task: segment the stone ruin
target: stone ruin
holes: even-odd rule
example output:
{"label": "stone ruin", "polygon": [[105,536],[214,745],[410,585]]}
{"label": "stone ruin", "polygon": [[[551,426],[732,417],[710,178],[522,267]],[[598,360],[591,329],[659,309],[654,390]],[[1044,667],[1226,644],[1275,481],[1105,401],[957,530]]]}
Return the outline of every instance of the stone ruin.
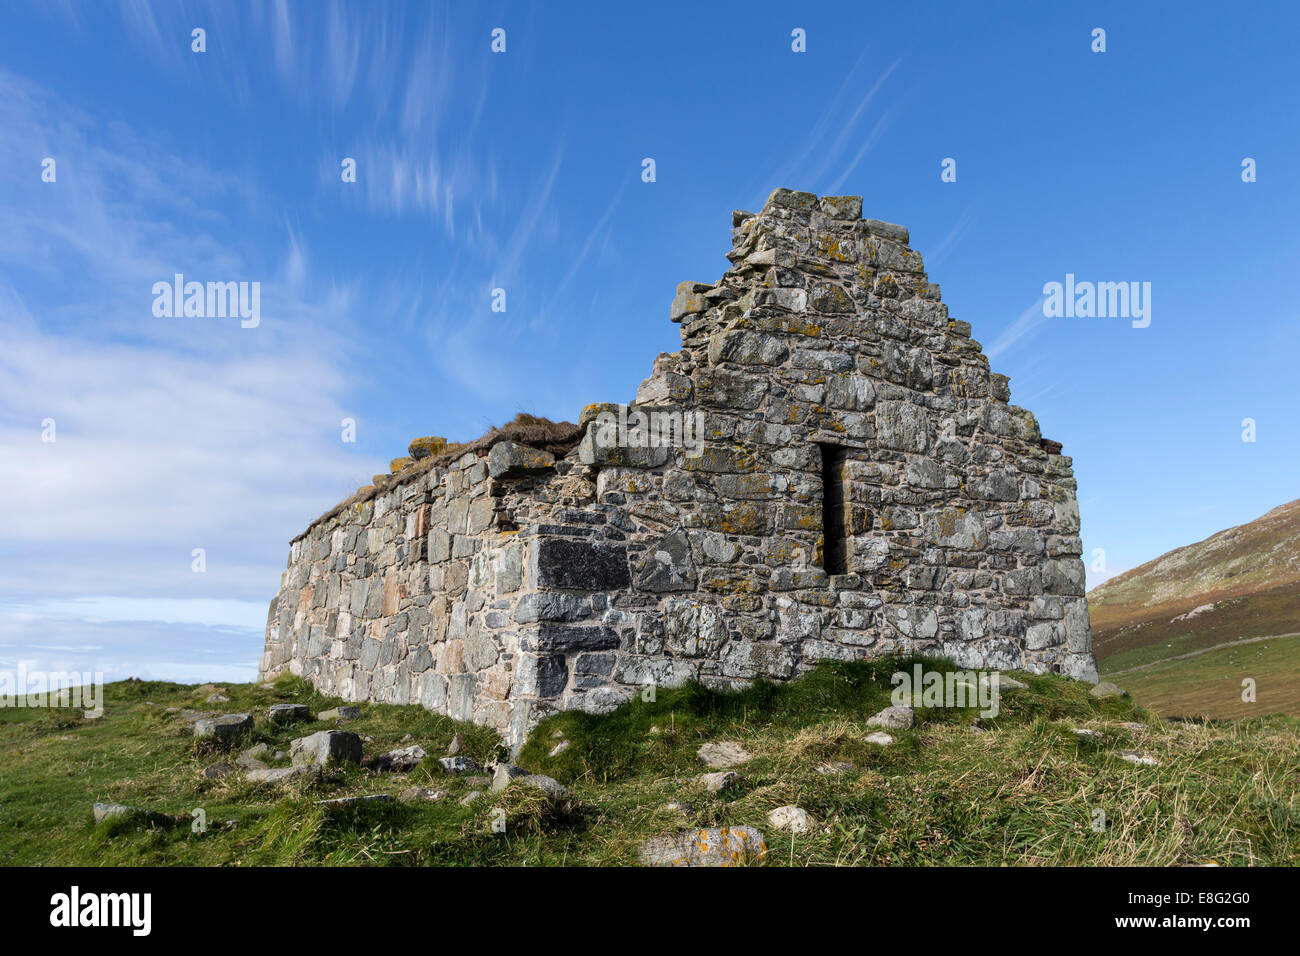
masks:
{"label": "stone ruin", "polygon": [[951,318],[903,227],[861,217],[862,200],[777,189],[758,213],[734,212],[729,268],[717,283],[681,283],[670,314],[681,326],[682,350],[659,356],[631,406],[590,405],[582,413],[572,443],[550,452],[508,440],[477,443],[460,456],[443,454],[437,439],[416,440],[407,459],[294,539],[279,592],[271,603],[260,678],[291,672],[346,700],[412,704],[495,728],[517,749],[536,722],[561,708],[607,713],[648,686],[673,687],[694,679],[718,688],[796,676],[819,662],[912,652],[948,658],[967,668],[1022,668],[1096,682],[1072,464],[1026,409],[1009,404],[1009,379],[992,371],[968,323]]}

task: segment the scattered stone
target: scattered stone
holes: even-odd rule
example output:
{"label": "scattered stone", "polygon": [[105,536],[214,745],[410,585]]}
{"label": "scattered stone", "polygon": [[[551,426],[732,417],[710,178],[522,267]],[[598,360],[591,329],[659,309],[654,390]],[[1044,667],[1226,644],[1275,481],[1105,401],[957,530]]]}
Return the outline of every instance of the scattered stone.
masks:
{"label": "scattered stone", "polygon": [[444,800],[448,795],[448,791],[425,787],[410,787],[399,794],[397,799],[402,802],[412,802],[417,801],[438,802]]}
{"label": "scattered stone", "polygon": [[697,752],[697,756],[707,767],[724,768],[738,765],[752,759],[752,755],[743,748],[739,743],[731,741],[720,741],[703,744]]}
{"label": "scattered stone", "polygon": [[1120,689],[1117,685],[1109,681],[1101,681],[1090,691],[1091,695],[1098,698],[1104,698],[1124,695],[1125,692]]}
{"label": "scattered stone", "polygon": [[499,763],[494,768],[491,789],[495,793],[504,790],[511,780],[527,776],[529,772],[522,768],[508,763]]}
{"label": "scattered stone", "polygon": [[267,765],[261,758],[268,754],[269,748],[265,743],[260,743],[242,753],[235,760],[237,766],[246,769],[264,769]]}
{"label": "scattered stone", "polygon": [[492,778],[486,775],[473,774],[463,778],[463,782],[468,786],[475,789],[489,786]]}
{"label": "scattered stone", "polygon": [[465,756],[451,756],[449,757],[439,758],[439,762],[445,771],[451,773],[465,773],[474,771],[479,769],[477,763],[471,757]]}
{"label": "scattered stone", "polygon": [[473,790],[467,794],[458,801],[459,805],[466,806],[473,802],[482,796],[482,792],[479,790]]}
{"label": "scattered stone", "polygon": [[554,757],[559,755],[569,748],[571,745],[570,741],[566,740],[562,740],[549,752],[549,756]]}
{"label": "scattered stone", "polygon": [[201,776],[210,780],[218,780],[223,779],[232,775],[236,772],[234,767],[229,762],[221,761],[204,768],[201,772]]}
{"label": "scattered stone", "polygon": [[449,756],[453,756],[459,753],[462,748],[463,744],[461,736],[459,732],[453,734],[454,735],[447,749],[447,753]]}
{"label": "scattered stone", "polygon": [[549,776],[538,774],[529,774],[524,776],[512,778],[508,782],[541,790],[554,800],[568,799],[569,791],[563,785]]}
{"label": "scattered stone", "polygon": [[374,794],[343,797],[315,801],[316,805],[328,807],[355,806],[353,805],[388,803],[393,801],[392,796],[387,794]]}
{"label": "scattered stone", "polygon": [[281,761],[288,758],[288,754],[282,750],[277,750],[272,756],[273,761]]}
{"label": "scattered stone", "polygon": [[1105,740],[1107,735],[1096,730],[1087,728],[1076,728],[1073,732],[1081,738],[1096,740]]}
{"label": "scattered stone", "polygon": [[290,757],[294,765],[313,763],[324,765],[331,760],[346,761],[359,764],[362,754],[362,745],[360,737],[354,733],[334,730],[327,730],[294,740],[290,744]]}
{"label": "scattered stone", "polygon": [[194,725],[194,733],[197,738],[214,739],[223,744],[229,744],[244,734],[254,730],[254,720],[251,714],[229,714],[220,717],[204,718],[197,720]]}
{"label": "scattered stone", "polygon": [[868,734],[865,738],[865,742],[871,744],[882,746],[887,746],[894,743],[894,738],[889,734],[882,731],[878,731]]}
{"label": "scattered stone", "polygon": [[1158,766],[1160,762],[1158,758],[1150,754],[1134,751],[1125,750],[1127,751],[1121,751],[1117,754],[1121,759],[1136,765],[1147,766]]}
{"label": "scattered stone", "polygon": [[414,740],[414,735],[410,733],[405,733],[400,742],[405,743],[409,742]]}
{"label": "scattered stone", "polygon": [[887,729],[907,729],[913,726],[916,718],[912,707],[904,705],[897,705],[885,708],[870,718],[865,724],[869,727],[881,727]]}
{"label": "scattered stone", "polygon": [[680,814],[686,816],[693,817],[698,814],[698,808],[693,804],[686,801],[672,801],[662,806],[661,811]]}
{"label": "scattered stone", "polygon": [[806,832],[812,828],[814,824],[812,817],[804,810],[796,806],[788,805],[771,810],[768,815],[768,822],[777,829],[784,830],[797,834]]}
{"label": "scattered stone", "polygon": [[282,725],[301,720],[309,720],[311,716],[309,707],[304,704],[290,704],[271,704],[268,715],[269,721],[274,725]]}
{"label": "scattered stone", "polygon": [[393,750],[376,758],[372,768],[381,772],[407,772],[419,766],[427,756],[425,749],[417,744],[409,747]]}
{"label": "scattered stone", "polygon": [[94,822],[98,824],[110,819],[129,819],[140,824],[156,826],[172,826],[178,822],[179,818],[170,815],[135,807],[124,805],[95,802],[93,806]]}
{"label": "scattered stone", "polygon": [[766,855],[767,847],[763,834],[752,826],[712,828],[686,831],[651,838],[641,845],[638,852],[640,863],[649,866],[737,866],[762,859]]}
{"label": "scattered stone", "polygon": [[855,765],[851,762],[839,761],[834,762],[825,762],[819,765],[815,768],[816,772],[825,775],[830,775],[843,773],[852,771],[856,769]]}
{"label": "scattered stone", "polygon": [[360,715],[360,709],[356,706],[342,706],[326,710],[317,714],[317,720],[324,721],[342,721],[359,719]]}
{"label": "scattered stone", "polygon": [[1148,731],[1148,725],[1140,722],[1123,722],[1121,726],[1130,731],[1136,733],[1144,733]]}
{"label": "scattered stone", "polygon": [[167,712],[178,712],[182,720],[192,724],[200,720],[212,718],[219,716],[217,712],[213,711],[201,711],[185,708],[178,711],[174,708],[170,708]]}
{"label": "scattered stone", "polygon": [[246,772],[245,779],[251,782],[276,785],[293,781],[308,779],[317,779],[321,776],[322,770],[320,764],[301,764],[296,766],[281,768],[255,768]]}
{"label": "scattered stone", "polygon": [[216,704],[229,702],[229,697],[218,693],[214,693],[205,698],[205,703]]}
{"label": "scattered stone", "polygon": [[740,783],[742,779],[735,771],[720,771],[703,775],[698,778],[699,783],[712,792],[720,792]]}

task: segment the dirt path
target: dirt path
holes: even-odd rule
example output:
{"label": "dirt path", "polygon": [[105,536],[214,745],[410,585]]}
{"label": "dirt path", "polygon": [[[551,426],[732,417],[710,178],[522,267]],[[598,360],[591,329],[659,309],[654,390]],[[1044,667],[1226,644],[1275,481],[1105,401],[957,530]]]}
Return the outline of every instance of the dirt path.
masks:
{"label": "dirt path", "polygon": [[1244,639],[1215,645],[1202,649],[1165,658],[1145,664],[1101,674],[1103,679],[1130,673],[1167,663],[1197,656],[1222,649],[1265,641],[1300,636],[1300,631],[1286,634],[1263,636]]}

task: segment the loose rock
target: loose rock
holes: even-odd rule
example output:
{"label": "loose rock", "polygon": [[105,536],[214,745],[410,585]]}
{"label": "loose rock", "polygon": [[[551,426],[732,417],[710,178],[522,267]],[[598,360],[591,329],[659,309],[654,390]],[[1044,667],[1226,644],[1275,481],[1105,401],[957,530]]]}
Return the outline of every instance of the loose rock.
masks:
{"label": "loose rock", "polygon": [[915,721],[915,715],[912,707],[903,705],[898,705],[885,708],[870,718],[866,723],[868,727],[882,727],[888,729],[906,729],[912,727]]}
{"label": "loose rock", "polygon": [[739,784],[742,778],[735,771],[721,771],[703,775],[698,778],[700,784],[712,792],[720,792],[728,788]]}
{"label": "loose rock", "polygon": [[1158,766],[1160,762],[1158,758],[1150,754],[1134,751],[1122,751],[1117,755],[1122,759],[1135,765],[1148,766]]}
{"label": "loose rock", "polygon": [[317,719],[321,721],[342,721],[359,719],[360,715],[360,707],[347,705],[325,710],[317,714]]}
{"label": "loose rock", "polygon": [[711,767],[724,768],[738,765],[752,759],[752,755],[743,748],[739,743],[730,741],[707,742],[697,750],[697,755],[704,764]]}
{"label": "loose rock", "polygon": [[641,864],[649,866],[737,866],[760,860],[766,855],[767,845],[763,834],[752,826],[701,829],[654,837],[641,845],[638,854]]}
{"label": "loose rock", "polygon": [[275,704],[270,707],[268,715],[270,722],[275,725],[283,725],[297,721],[310,719],[310,708],[304,704]]}
{"label": "loose rock", "polygon": [[362,755],[362,741],[355,733],[333,730],[320,732],[292,741],[290,748],[290,758],[295,765],[314,763],[324,765],[331,760],[335,760],[359,763]]}
{"label": "loose rock", "polygon": [[796,806],[789,805],[773,809],[768,815],[768,821],[775,828],[792,832],[797,834],[809,831],[815,825],[812,817],[804,810]]}
{"label": "loose rock", "polygon": [[155,826],[172,826],[179,822],[179,818],[170,815],[136,807],[124,805],[95,802],[92,809],[95,823],[98,824],[110,819],[129,819],[139,824]]}
{"label": "loose rock", "polygon": [[230,714],[219,717],[205,718],[196,721],[194,727],[194,735],[199,738],[215,740],[223,744],[229,744],[244,734],[251,732],[254,728],[254,720],[251,714]]}
{"label": "loose rock", "polygon": [[465,756],[452,756],[450,757],[439,758],[439,762],[444,770],[450,773],[465,773],[474,771],[478,769],[478,765],[472,758]]}
{"label": "loose rock", "polygon": [[383,771],[406,772],[420,765],[427,756],[425,749],[418,745],[408,747],[391,751],[376,758],[374,765],[374,770]]}
{"label": "loose rock", "polygon": [[864,739],[866,743],[882,746],[887,746],[894,743],[894,738],[889,734],[882,731],[877,731],[867,735]]}

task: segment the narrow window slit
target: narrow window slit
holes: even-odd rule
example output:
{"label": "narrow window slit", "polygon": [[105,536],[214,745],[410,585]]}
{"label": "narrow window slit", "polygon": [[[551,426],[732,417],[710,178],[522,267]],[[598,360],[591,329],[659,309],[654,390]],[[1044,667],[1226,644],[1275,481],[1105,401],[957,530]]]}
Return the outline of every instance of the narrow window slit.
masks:
{"label": "narrow window slit", "polygon": [[828,575],[845,574],[847,570],[847,542],[845,530],[845,506],[844,471],[846,452],[843,447],[826,444],[820,445],[822,461],[823,497],[823,567]]}

